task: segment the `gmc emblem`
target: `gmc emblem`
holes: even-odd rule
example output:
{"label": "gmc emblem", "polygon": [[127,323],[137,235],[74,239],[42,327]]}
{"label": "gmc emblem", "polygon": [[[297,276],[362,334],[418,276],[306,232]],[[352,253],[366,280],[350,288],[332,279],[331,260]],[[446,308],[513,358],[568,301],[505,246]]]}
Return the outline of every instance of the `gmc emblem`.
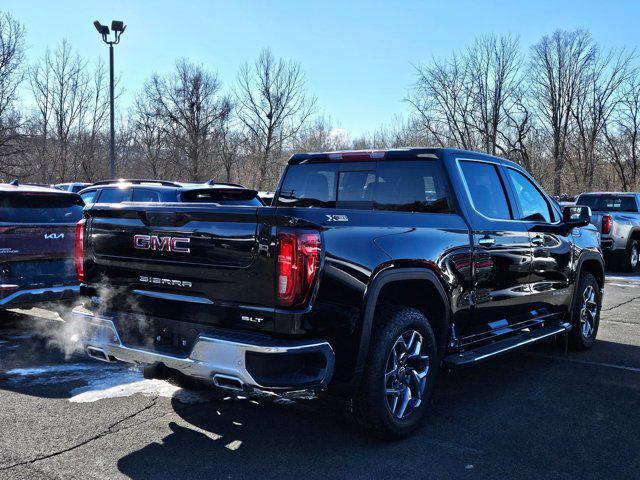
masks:
{"label": "gmc emblem", "polygon": [[186,244],[190,243],[190,238],[164,236],[164,237],[153,235],[134,235],[133,240],[134,244],[134,248],[142,250],[148,250],[172,252],[183,253],[190,253],[190,248],[186,246],[182,246],[179,244]]}

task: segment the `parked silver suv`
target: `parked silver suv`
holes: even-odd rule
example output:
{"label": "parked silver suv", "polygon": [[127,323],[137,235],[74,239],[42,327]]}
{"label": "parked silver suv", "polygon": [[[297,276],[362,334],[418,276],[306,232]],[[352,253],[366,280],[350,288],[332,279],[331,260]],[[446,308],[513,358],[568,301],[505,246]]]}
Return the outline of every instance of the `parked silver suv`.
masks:
{"label": "parked silver suv", "polygon": [[619,269],[629,272],[637,272],[639,265],[640,243],[640,194],[625,192],[593,192],[581,194],[576,201],[577,205],[589,206],[592,211],[592,223],[596,225],[601,234],[601,244],[607,265],[612,268]]}

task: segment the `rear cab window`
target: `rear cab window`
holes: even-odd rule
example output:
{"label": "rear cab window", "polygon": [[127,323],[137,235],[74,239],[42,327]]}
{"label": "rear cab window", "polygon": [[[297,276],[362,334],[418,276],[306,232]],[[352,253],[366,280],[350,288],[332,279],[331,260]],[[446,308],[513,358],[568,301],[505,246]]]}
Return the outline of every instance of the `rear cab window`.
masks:
{"label": "rear cab window", "polygon": [[638,207],[635,197],[631,195],[607,195],[581,194],[575,203],[577,205],[590,207],[592,211],[608,211],[633,212],[638,212]]}
{"label": "rear cab window", "polygon": [[131,192],[130,188],[104,188],[100,191],[100,195],[93,199],[95,203],[119,203],[124,202],[129,200]]}
{"label": "rear cab window", "polygon": [[0,194],[0,222],[15,224],[67,224],[76,223],[82,218],[83,204],[81,198],[75,195],[61,195],[41,193],[14,193],[10,194]]}
{"label": "rear cab window", "polygon": [[381,211],[397,211],[423,213],[452,213],[448,186],[441,167],[437,160],[387,160],[378,162],[348,162],[293,164],[288,167],[281,187],[274,205],[285,207],[356,209],[371,209]]}

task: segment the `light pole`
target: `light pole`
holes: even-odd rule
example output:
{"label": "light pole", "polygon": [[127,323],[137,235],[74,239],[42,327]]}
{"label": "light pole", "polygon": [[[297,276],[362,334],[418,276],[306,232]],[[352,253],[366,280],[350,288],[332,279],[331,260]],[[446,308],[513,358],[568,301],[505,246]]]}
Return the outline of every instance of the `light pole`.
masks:
{"label": "light pole", "polygon": [[108,26],[100,24],[97,20],[94,23],[95,28],[101,36],[103,41],[109,45],[110,79],[110,178],[115,178],[115,131],[114,108],[114,60],[113,45],[118,44],[121,36],[124,32],[126,27],[122,21],[112,21],[111,28],[114,35],[114,40],[108,40],[110,31]]}

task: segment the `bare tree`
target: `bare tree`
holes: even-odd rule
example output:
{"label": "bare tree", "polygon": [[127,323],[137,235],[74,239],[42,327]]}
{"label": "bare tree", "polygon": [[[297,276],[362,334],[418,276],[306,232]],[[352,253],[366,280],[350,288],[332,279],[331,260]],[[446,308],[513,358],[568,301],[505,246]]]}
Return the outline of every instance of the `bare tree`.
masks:
{"label": "bare tree", "polygon": [[635,189],[639,186],[640,174],[640,76],[635,69],[622,86],[623,91],[615,115],[615,120],[606,125],[604,131],[606,142],[604,151],[613,164],[618,177],[624,191]]}
{"label": "bare tree", "polygon": [[220,164],[224,171],[224,177],[226,182],[231,182],[233,169],[237,166],[240,161],[245,142],[245,138],[239,130],[235,129],[231,116],[227,116],[221,120],[217,135],[216,148]]}
{"label": "bare tree", "polygon": [[134,105],[132,113],[132,138],[136,151],[138,159],[138,164],[142,167],[142,171],[147,172],[147,175],[137,174],[133,176],[140,176],[152,178],[161,178],[168,173],[166,166],[168,143],[164,131],[163,119],[156,114],[154,107],[150,103],[150,99],[144,95],[138,95],[134,101]]}
{"label": "bare tree", "polygon": [[597,48],[588,32],[584,30],[568,31],[558,30],[550,36],[545,36],[532,47],[531,68],[531,79],[534,99],[538,114],[544,127],[550,132],[553,163],[553,191],[557,196],[561,191],[562,173],[566,158],[567,142],[573,122],[572,112],[575,107],[579,95],[583,91],[587,73],[592,66],[597,52]]}
{"label": "bare tree", "polygon": [[584,187],[590,191],[594,185],[594,177],[597,161],[600,157],[598,150],[598,144],[602,139],[602,133],[620,100],[620,88],[628,78],[630,72],[629,68],[633,55],[622,51],[618,52],[610,51],[606,53],[597,50],[587,71],[584,83],[574,105],[572,112],[575,122],[575,157],[579,163],[573,166],[573,172],[578,172],[585,181]]}
{"label": "bare tree", "polygon": [[93,180],[106,174],[105,165],[106,150],[105,146],[104,131],[107,124],[109,108],[109,88],[105,66],[100,60],[91,74],[89,90],[87,94],[86,102],[82,105],[77,126],[77,163],[74,170],[74,177],[89,180]]}
{"label": "bare tree", "polygon": [[306,94],[306,80],[299,63],[275,58],[269,49],[264,49],[255,62],[244,64],[239,71],[236,90],[237,114],[240,121],[246,129],[246,133],[257,163],[257,188],[264,189],[271,180],[269,170],[272,164],[295,137],[315,110],[315,99]]}
{"label": "bare tree", "polygon": [[73,51],[69,43],[63,40],[54,51],[48,50],[43,57],[30,70],[30,86],[38,110],[37,121],[40,125],[39,131],[41,135],[40,164],[44,172],[42,180],[49,183],[65,179],[70,175],[76,175],[78,170],[76,143],[83,119],[90,104],[91,88],[87,62]]}
{"label": "bare tree", "polygon": [[20,150],[19,138],[20,114],[15,108],[18,97],[18,89],[24,78],[24,71],[23,64],[25,52],[25,41],[26,31],[23,25],[6,12],[0,12],[0,158],[6,159],[11,155],[16,155]]}
{"label": "bare tree", "polygon": [[330,118],[326,116],[320,115],[306,123],[297,136],[293,148],[298,151],[317,152],[348,149],[350,145],[348,136],[345,130],[334,126]]}
{"label": "bare tree", "polygon": [[176,62],[175,72],[164,76],[154,75],[146,84],[144,93],[157,116],[162,119],[163,132],[178,154],[175,160],[193,181],[202,180],[205,176],[205,165],[212,162],[211,144],[214,133],[221,120],[230,113],[230,100],[221,94],[221,83],[216,74],[205,70],[203,66],[194,64],[183,59]]}
{"label": "bare tree", "polygon": [[494,35],[488,35],[477,39],[469,49],[466,55],[465,60],[468,65],[471,88],[470,93],[473,100],[473,110],[474,125],[481,137],[483,150],[490,154],[504,153],[505,149],[500,146],[500,132],[511,113],[519,91],[521,58],[519,51],[519,43],[517,38],[510,35],[498,37]]}
{"label": "bare tree", "polygon": [[448,147],[456,147],[470,150],[475,149],[478,143],[474,129],[473,106],[473,100],[469,66],[464,58],[454,53],[448,60],[433,60],[432,64],[415,67],[418,78],[407,99],[420,120],[423,126],[436,140],[439,146]]}

